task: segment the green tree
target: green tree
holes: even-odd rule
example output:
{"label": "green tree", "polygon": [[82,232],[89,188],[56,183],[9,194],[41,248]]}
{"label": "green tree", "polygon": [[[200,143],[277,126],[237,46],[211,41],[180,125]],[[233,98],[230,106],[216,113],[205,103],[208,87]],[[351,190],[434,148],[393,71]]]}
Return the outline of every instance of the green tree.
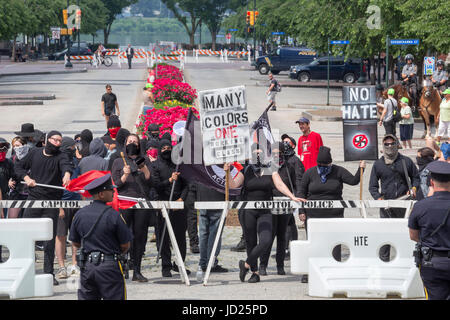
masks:
{"label": "green tree", "polygon": [[230,0],[207,0],[202,13],[202,20],[207,26],[211,34],[212,40],[212,50],[216,50],[216,37],[220,30],[226,11],[230,8],[231,2]]}
{"label": "green tree", "polygon": [[195,41],[194,37],[197,29],[202,20],[202,17],[204,13],[204,8],[208,5],[208,0],[162,0],[170,11],[174,14],[175,18],[181,22],[190,38],[190,44],[192,47],[195,45]]}
{"label": "green tree", "polygon": [[106,44],[108,43],[108,39],[111,29],[111,27],[115,20],[117,15],[122,13],[123,8],[124,8],[129,6],[137,2],[137,0],[100,0],[103,2],[104,6],[106,9],[107,16],[106,23],[103,29],[104,33],[104,43]]}

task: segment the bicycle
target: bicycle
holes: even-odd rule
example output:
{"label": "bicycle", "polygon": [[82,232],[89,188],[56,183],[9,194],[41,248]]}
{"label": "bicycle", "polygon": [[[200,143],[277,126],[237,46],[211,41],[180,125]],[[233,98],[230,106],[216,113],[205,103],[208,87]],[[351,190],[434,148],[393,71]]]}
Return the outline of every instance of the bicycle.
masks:
{"label": "bicycle", "polygon": [[94,58],[90,60],[90,64],[93,66],[104,65],[107,67],[108,67],[112,66],[113,62],[112,58],[108,56],[104,57],[102,55],[98,55],[96,52],[94,55]]}

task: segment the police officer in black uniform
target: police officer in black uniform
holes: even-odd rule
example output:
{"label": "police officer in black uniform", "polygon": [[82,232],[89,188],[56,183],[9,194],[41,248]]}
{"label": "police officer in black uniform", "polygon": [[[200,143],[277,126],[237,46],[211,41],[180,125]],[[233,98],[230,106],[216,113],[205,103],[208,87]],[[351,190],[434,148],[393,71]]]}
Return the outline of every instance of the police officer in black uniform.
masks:
{"label": "police officer in black uniform", "polygon": [[80,279],[80,287],[78,291],[78,300],[126,300],[126,293],[125,282],[122,267],[118,256],[129,251],[132,235],[123,218],[119,213],[105,204],[112,201],[115,187],[112,182],[110,173],[89,183],[85,188],[93,197],[94,203],[79,210],[75,216],[70,231],[70,240],[77,249],[77,263],[81,270]]}
{"label": "police officer in black uniform", "polygon": [[434,300],[450,300],[450,193],[450,163],[442,161],[434,161],[427,166],[431,174],[431,183],[434,188],[434,194],[416,203],[410,216],[408,226],[410,230],[410,238],[417,243],[414,255],[416,258],[416,264],[419,268],[423,282],[427,299]]}

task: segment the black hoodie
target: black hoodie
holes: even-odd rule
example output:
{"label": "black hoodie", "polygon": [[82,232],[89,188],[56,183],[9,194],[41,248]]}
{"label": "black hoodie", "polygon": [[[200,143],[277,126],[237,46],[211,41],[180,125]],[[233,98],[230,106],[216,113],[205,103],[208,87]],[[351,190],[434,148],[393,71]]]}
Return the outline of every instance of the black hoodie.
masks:
{"label": "black hoodie", "polygon": [[121,158],[120,151],[124,152],[124,145],[126,141],[127,138],[130,134],[129,130],[128,130],[124,128],[120,128],[118,132],[116,138],[116,149],[115,147],[116,152],[113,153],[110,158],[108,166],[108,170],[111,171],[114,162],[117,158]]}

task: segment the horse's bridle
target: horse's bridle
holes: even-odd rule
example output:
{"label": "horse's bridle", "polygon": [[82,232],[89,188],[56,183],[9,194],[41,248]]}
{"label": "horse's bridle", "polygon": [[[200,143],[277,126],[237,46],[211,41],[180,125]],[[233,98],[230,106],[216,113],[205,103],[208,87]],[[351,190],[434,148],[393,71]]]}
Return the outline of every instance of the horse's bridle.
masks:
{"label": "horse's bridle", "polygon": [[433,101],[434,99],[434,95],[433,93],[434,89],[431,85],[431,90],[430,88],[431,93],[431,97],[430,101],[427,105],[427,106],[424,107],[428,114],[428,109]]}

